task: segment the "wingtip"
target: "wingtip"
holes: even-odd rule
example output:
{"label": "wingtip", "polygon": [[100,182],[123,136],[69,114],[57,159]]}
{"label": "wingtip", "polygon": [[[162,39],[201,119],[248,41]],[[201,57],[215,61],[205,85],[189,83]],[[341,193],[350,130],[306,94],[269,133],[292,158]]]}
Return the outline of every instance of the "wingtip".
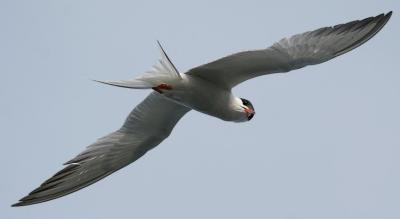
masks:
{"label": "wingtip", "polygon": [[24,198],[19,200],[18,202],[11,205],[11,207],[19,207],[26,206],[39,203],[40,202],[31,202],[31,201],[27,199],[28,200],[25,200],[23,199],[28,197],[24,197]]}
{"label": "wingtip", "polygon": [[381,20],[382,25],[381,25],[383,29],[383,26],[387,25],[386,24],[390,19],[392,15],[392,11],[387,12],[389,13],[384,14],[382,21]]}
{"label": "wingtip", "polygon": [[11,207],[19,207],[24,206],[23,203],[24,202],[18,202],[13,204],[12,203]]}
{"label": "wingtip", "polygon": [[386,13],[382,13],[378,15],[377,15],[374,17],[372,18],[376,20],[388,21],[390,18],[392,14],[392,11],[390,11]]}

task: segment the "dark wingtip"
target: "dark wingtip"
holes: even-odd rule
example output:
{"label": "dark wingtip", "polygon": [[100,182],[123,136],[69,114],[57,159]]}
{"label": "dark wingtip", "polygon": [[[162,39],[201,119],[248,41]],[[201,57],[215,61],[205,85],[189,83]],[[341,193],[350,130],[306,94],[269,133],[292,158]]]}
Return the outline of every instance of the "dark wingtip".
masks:
{"label": "dark wingtip", "polygon": [[392,11],[390,11],[385,15],[387,18],[388,19],[391,17],[392,13]]}
{"label": "dark wingtip", "polygon": [[24,202],[17,202],[19,203],[15,203],[10,206],[12,207],[17,207],[24,206],[23,203]]}
{"label": "dark wingtip", "polygon": [[384,14],[383,18],[381,22],[381,28],[380,27],[378,31],[385,26],[386,24],[390,19],[392,15],[392,11],[387,12],[389,13]]}

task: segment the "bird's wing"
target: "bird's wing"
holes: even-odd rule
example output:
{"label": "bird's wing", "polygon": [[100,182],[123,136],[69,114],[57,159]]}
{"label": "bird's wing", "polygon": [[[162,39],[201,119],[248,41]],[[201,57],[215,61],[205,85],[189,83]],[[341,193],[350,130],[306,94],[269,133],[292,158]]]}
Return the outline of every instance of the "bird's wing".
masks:
{"label": "bird's wing", "polygon": [[363,20],[358,20],[330,27],[321,28],[313,31],[307,32],[283,39],[266,49],[242,52],[227,56],[212,62],[199,66],[188,71],[187,74],[202,78],[217,84],[225,88],[229,89],[246,80],[266,74],[285,72],[311,65],[322,63],[347,52],[359,46],[367,41],[375,35],[384,26],[391,16],[392,12],[386,14],[382,14],[375,17],[370,17]]}
{"label": "bird's wing", "polygon": [[180,118],[191,109],[180,105],[166,99],[156,92],[153,92],[131,112],[122,127],[118,130],[104,137],[99,139],[93,144],[89,146],[81,153],[71,160],[65,163],[66,167],[50,178],[13,206],[21,206],[34,204],[47,201],[58,198],[76,191],[94,183],[138,159],[148,151],[156,146],[168,136]]}

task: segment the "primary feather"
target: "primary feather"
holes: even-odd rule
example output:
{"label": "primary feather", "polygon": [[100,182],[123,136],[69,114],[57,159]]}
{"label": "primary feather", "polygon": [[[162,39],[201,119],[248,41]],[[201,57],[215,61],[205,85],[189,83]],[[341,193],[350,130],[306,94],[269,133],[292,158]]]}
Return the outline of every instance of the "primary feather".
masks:
{"label": "primary feather", "polygon": [[13,206],[21,206],[34,204],[47,201],[64,196],[90,185],[133,162],[164,140],[170,133],[175,125],[183,115],[187,113],[190,109],[170,101],[154,91],[141,103],[132,111],[120,129],[104,137],[99,139],[84,151],[71,160],[65,163],[66,167],[47,180],[42,184]]}
{"label": "primary feather", "polygon": [[392,12],[385,14],[381,14],[375,17],[370,17],[363,20],[358,20],[330,27],[321,28],[316,30],[295,35],[291,37],[282,39],[270,47],[265,49],[241,52],[221,58],[217,60],[189,70],[187,74],[201,78],[214,83],[227,89],[230,89],[240,83],[249,79],[266,74],[286,72],[304,67],[308,65],[313,65],[325,62],[333,58],[343,54],[363,44],[375,35],[386,23],[390,19]]}

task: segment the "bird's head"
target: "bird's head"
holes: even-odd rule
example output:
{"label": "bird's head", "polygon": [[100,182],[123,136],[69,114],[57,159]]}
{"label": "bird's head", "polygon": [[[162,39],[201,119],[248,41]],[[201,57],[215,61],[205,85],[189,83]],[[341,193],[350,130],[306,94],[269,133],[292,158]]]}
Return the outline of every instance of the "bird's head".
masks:
{"label": "bird's head", "polygon": [[245,117],[246,120],[244,121],[249,121],[253,118],[256,113],[253,106],[250,101],[243,98],[240,98],[241,102],[240,107],[242,112]]}

